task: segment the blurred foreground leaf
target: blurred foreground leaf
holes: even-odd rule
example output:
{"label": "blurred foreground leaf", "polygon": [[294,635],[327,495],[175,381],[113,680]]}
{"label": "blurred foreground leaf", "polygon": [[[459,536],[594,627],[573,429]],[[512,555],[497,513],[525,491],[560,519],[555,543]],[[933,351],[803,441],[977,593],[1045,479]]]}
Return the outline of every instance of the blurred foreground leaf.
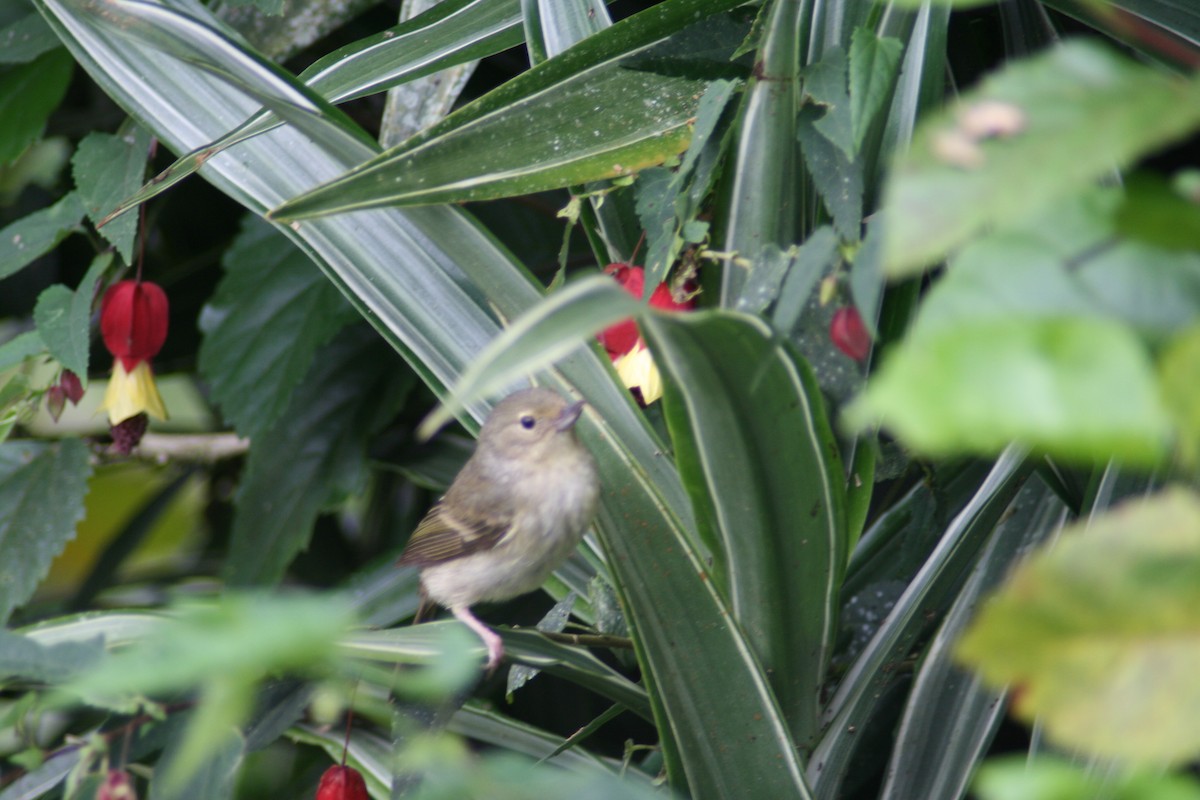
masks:
{"label": "blurred foreground leaf", "polygon": [[1200,629],[1200,496],[1177,487],[1145,500],[1132,501],[1103,516],[1065,532],[1053,549],[1042,549],[1017,569],[1005,586],[987,603],[958,646],[958,657],[979,670],[991,685],[1015,684],[1014,712],[1026,720],[1039,719],[1053,743],[1089,753],[1148,764],[1185,762],[1200,755],[1200,737],[1192,711],[1200,702],[1200,641],[1195,633]]}
{"label": "blurred foreground leaf", "polygon": [[1105,800],[1200,800],[1200,783],[1192,776],[1163,773],[1157,770],[1140,771],[1117,777],[1096,774],[1082,766],[1051,758],[1028,759],[1025,755],[987,761],[980,770],[972,788],[981,800],[1094,800],[1101,797]]}

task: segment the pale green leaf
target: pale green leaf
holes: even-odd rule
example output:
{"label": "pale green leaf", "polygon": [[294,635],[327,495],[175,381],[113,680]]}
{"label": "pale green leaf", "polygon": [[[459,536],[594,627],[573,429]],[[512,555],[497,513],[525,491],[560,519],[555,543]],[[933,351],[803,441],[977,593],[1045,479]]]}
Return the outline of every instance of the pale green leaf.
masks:
{"label": "pale green leaf", "polygon": [[38,334],[52,355],[80,378],[82,384],[86,389],[90,346],[90,319],[97,283],[111,262],[111,253],[100,253],[93,261],[77,289],[73,291],[60,284],[53,285],[42,292],[34,309],[34,318]]}
{"label": "pale green leaf", "polygon": [[10,224],[0,231],[0,279],[20,270],[53,248],[77,228],[85,213],[82,203],[76,194],[70,193],[48,208],[33,213]]}
{"label": "pale green leaf", "polygon": [[60,42],[48,25],[37,12],[33,11],[0,28],[0,63],[25,63],[31,61],[46,52],[60,46]]}

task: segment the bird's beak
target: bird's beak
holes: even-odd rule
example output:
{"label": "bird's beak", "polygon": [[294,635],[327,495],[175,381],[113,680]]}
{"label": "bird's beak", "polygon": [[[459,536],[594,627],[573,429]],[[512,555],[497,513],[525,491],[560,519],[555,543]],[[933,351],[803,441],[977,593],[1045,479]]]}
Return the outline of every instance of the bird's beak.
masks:
{"label": "bird's beak", "polygon": [[573,427],[580,416],[585,405],[585,401],[580,400],[565,407],[558,417],[555,423],[555,428],[559,431],[565,432]]}

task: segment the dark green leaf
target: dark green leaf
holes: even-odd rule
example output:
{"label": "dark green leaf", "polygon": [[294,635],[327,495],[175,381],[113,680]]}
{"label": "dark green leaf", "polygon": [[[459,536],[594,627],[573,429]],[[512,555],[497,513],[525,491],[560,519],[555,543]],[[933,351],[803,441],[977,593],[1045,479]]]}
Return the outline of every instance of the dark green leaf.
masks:
{"label": "dark green leaf", "polygon": [[813,232],[799,249],[779,291],[779,298],[773,313],[773,325],[785,335],[792,332],[810,298],[813,288],[821,277],[835,264],[838,256],[838,242],[836,234],[826,225]]}
{"label": "dark green leaf", "polygon": [[393,415],[415,378],[371,330],[357,327],[348,329],[319,351],[306,376],[294,393],[286,414],[254,442],[236,501],[236,512],[225,576],[230,583],[240,585],[278,582],[292,559],[307,546],[318,511],[339,495],[356,491],[365,477],[365,454],[374,434]]}
{"label": "dark green leaf", "polygon": [[1119,233],[1162,248],[1196,251],[1200,250],[1200,203],[1185,198],[1164,179],[1149,173],[1137,173],[1125,183],[1125,198],[1116,213],[1116,228]]}
{"label": "dark green leaf", "polygon": [[[1200,79],[1183,80],[1140,65],[1094,43],[1074,41],[1025,61],[1015,63],[982,83],[956,106],[923,124],[912,145],[893,170],[886,197],[889,219],[884,268],[894,276],[922,269],[985,228],[1011,224],[1033,216],[1101,176],[1196,129],[1200,122]],[[1054,170],[1029,168],[1030,164],[1056,164]]]}
{"label": "dark green leaf", "polygon": [[857,28],[852,35],[849,66],[849,93],[851,126],[853,133],[853,143],[852,158],[861,148],[864,140],[877,115],[889,99],[898,73],[903,44],[897,39],[876,36],[869,29]]}
{"label": "dark green leaf", "polygon": [[[80,142],[72,159],[73,174],[78,193],[84,202],[88,217],[96,225],[125,198],[141,186],[149,154],[149,135],[138,125],[121,136],[92,132]],[[133,246],[136,234],[137,216],[128,215],[116,219],[99,228],[99,232],[115,247],[127,265],[133,264]]]}
{"label": "dark green leaf", "polygon": [[34,309],[34,319],[39,336],[54,357],[80,378],[82,384],[86,389],[89,359],[91,311],[97,283],[111,262],[111,253],[101,253],[93,261],[77,289],[73,291],[60,284],[53,285],[42,292]]}
{"label": "dark green leaf", "polygon": [[82,203],[76,194],[70,193],[52,206],[29,215],[10,224],[0,231],[0,279],[13,274],[53,248],[77,228],[85,213]]}
{"label": "dark green leaf", "polygon": [[803,70],[803,89],[806,100],[816,105],[820,113],[810,113],[809,117],[815,129],[831,144],[838,148],[848,160],[853,159],[856,153],[854,128],[848,84],[848,66],[845,52],[840,48],[832,48],[824,53],[821,61]]}
{"label": "dark green leaf", "polygon": [[78,439],[65,439],[56,443],[12,442],[0,444],[0,563],[20,565],[20,569],[7,569],[0,583],[0,619],[7,619],[13,610],[27,600],[48,570],[52,561],[75,534],[75,525],[84,515],[83,501],[91,471],[86,447]]}
{"label": "dark green leaf", "polygon": [[316,350],[358,315],[304,252],[295,247],[273,227],[255,217],[247,216],[241,233],[223,257],[225,276],[203,312],[200,325],[205,334],[199,357],[199,369],[212,386],[212,396],[239,434],[253,438],[273,427],[292,399],[293,390],[309,369]]}
{"label": "dark green leaf", "polygon": [[37,11],[33,11],[0,28],[0,64],[9,63],[25,63],[31,61],[46,52],[60,46],[60,42],[51,29]]}
{"label": "dark green leaf", "polygon": [[11,163],[41,134],[47,118],[58,105],[65,93],[73,71],[74,62],[68,53],[59,48],[44,53],[28,63],[0,68],[0,119],[4,119],[4,125],[0,127],[0,167]]}
{"label": "dark green leaf", "polygon": [[91,642],[66,642],[52,646],[44,646],[26,637],[0,629],[0,682],[14,676],[45,683],[56,683],[73,677],[76,673],[93,665],[104,653],[103,641],[98,638]]}
{"label": "dark green leaf", "polygon": [[857,241],[861,233],[863,194],[863,168],[861,160],[850,160],[842,147],[836,145],[818,129],[824,118],[817,119],[818,111],[813,105],[806,105],[800,110],[796,123],[797,134],[805,164],[840,236],[847,241]]}
{"label": "dark green leaf", "polygon": [[[213,752],[207,754],[200,765],[185,778],[177,781],[172,781],[168,778],[187,755],[189,728],[180,727],[173,731],[158,763],[149,790],[149,800],[229,800],[233,797],[244,755],[245,741],[233,729],[229,729],[226,736]],[[200,712],[192,712],[195,717]]]}
{"label": "dark green leaf", "polygon": [[818,732],[818,698],[834,637],[834,619],[826,612],[835,602],[845,562],[844,478],[835,440],[826,419],[820,393],[805,364],[758,319],[725,311],[650,317],[642,320],[648,341],[667,378],[666,414],[681,473],[700,519],[715,529],[706,537],[718,558],[712,573],[730,599],[733,612],[768,675],[798,745],[810,745]]}

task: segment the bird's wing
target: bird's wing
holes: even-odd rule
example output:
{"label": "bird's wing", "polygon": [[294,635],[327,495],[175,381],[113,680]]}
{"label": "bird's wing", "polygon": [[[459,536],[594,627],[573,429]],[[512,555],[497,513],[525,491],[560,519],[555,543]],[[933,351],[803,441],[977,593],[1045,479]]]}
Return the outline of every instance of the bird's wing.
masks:
{"label": "bird's wing", "polygon": [[451,514],[443,503],[436,504],[416,528],[398,562],[399,565],[426,566],[451,560],[494,547],[512,529],[508,520],[479,518],[467,521]]}

